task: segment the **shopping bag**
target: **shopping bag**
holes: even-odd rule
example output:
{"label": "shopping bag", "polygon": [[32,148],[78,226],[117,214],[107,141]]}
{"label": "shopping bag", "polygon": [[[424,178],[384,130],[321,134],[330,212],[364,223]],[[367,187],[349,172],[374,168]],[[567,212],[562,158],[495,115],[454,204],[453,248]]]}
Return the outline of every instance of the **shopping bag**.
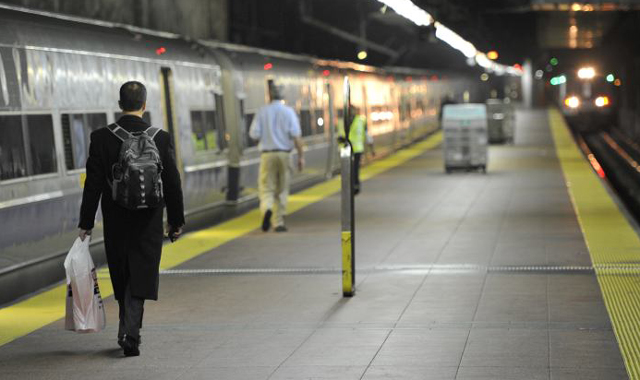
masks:
{"label": "shopping bag", "polygon": [[100,332],[106,325],[106,317],[97,279],[96,269],[89,251],[89,242],[90,238],[86,237],[83,242],[80,238],[76,239],[64,262],[67,282],[65,329],[80,332]]}

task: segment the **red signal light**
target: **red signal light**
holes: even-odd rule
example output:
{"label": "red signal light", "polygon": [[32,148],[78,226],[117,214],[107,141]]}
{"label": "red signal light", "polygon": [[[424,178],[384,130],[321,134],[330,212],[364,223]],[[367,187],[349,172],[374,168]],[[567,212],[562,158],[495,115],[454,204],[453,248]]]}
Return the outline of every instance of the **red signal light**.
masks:
{"label": "red signal light", "polygon": [[323,76],[328,76],[330,75],[330,71],[328,70],[324,70],[322,73]]}
{"label": "red signal light", "polygon": [[161,55],[165,53],[166,53],[166,48],[164,47],[160,47],[156,49],[156,53],[157,55]]}
{"label": "red signal light", "polygon": [[264,66],[264,70],[271,70],[273,68],[273,64],[271,63],[266,63]]}
{"label": "red signal light", "polygon": [[432,75],[430,79],[432,80],[430,81],[438,81],[438,76],[436,75]]}

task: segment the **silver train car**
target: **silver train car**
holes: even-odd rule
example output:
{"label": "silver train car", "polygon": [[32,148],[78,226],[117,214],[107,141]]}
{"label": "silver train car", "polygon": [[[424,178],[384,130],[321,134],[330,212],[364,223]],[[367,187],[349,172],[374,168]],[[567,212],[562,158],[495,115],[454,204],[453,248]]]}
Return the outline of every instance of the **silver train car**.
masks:
{"label": "silver train car", "polygon": [[[63,276],[61,263],[76,234],[90,132],[117,120],[120,113],[117,104],[119,86],[127,80],[142,81],[148,88],[147,121],[170,132],[176,147],[176,158],[182,175],[188,225],[194,226],[203,221],[208,223],[256,203],[259,154],[256,144],[248,138],[248,128],[257,110],[266,103],[268,82],[274,80],[285,86],[285,102],[294,107],[300,118],[306,149],[307,168],[293,177],[293,186],[298,188],[331,177],[338,169],[336,127],[342,115],[342,82],[345,74],[351,78],[352,101],[367,117],[378,152],[384,156],[438,129],[439,100],[448,95],[461,98],[478,89],[471,80],[447,78],[441,73],[401,69],[383,69],[346,62],[324,60],[210,41],[192,41],[173,34],[145,30],[128,26],[0,6],[0,232],[0,305],[57,281]],[[99,214],[93,236],[95,248],[99,249],[102,232]],[[103,260],[98,250],[96,262]]]}

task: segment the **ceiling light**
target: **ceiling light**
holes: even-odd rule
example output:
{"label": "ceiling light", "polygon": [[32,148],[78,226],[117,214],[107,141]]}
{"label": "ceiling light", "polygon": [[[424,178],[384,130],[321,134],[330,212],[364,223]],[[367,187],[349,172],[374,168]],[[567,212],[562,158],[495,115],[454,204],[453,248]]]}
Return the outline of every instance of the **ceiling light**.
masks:
{"label": "ceiling light", "polygon": [[414,23],[419,26],[427,26],[431,24],[434,20],[432,16],[409,0],[377,0],[393,9],[397,13],[402,16],[410,20]]}
{"label": "ceiling light", "polygon": [[363,50],[359,52],[358,51],[357,58],[360,60],[365,60],[367,58],[368,54],[365,50]]}
{"label": "ceiling light", "polygon": [[477,51],[474,45],[464,39],[456,33],[442,24],[438,22],[435,23],[436,31],[436,37],[449,45],[455,49],[463,53],[467,58],[471,58],[476,55]]}
{"label": "ceiling light", "polygon": [[[410,0],[377,0],[380,2],[393,9],[397,14],[406,18],[419,26],[426,26],[434,24],[436,37],[462,53],[469,61],[473,60],[479,64],[486,59],[490,61],[484,53],[479,53],[473,44],[439,22],[436,22],[432,16],[421,8],[417,6]],[[485,63],[487,70],[491,70],[499,75],[506,73],[519,76],[523,74],[521,69],[507,66],[493,62],[489,65]],[[493,51],[491,55],[496,57],[492,59],[497,59],[497,52]]]}

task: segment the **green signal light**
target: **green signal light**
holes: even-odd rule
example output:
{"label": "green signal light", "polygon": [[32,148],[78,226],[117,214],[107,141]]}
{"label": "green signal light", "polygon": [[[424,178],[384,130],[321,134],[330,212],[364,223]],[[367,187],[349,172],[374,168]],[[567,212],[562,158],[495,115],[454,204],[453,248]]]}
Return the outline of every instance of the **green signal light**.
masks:
{"label": "green signal light", "polygon": [[560,75],[562,76],[559,76],[551,78],[550,83],[550,84],[554,86],[566,83],[567,78],[566,77],[565,75]]}
{"label": "green signal light", "polygon": [[607,82],[614,82],[615,78],[616,77],[612,74],[608,74],[606,77]]}
{"label": "green signal light", "polygon": [[559,62],[557,58],[554,57],[550,59],[550,64],[554,66],[558,65]]}

